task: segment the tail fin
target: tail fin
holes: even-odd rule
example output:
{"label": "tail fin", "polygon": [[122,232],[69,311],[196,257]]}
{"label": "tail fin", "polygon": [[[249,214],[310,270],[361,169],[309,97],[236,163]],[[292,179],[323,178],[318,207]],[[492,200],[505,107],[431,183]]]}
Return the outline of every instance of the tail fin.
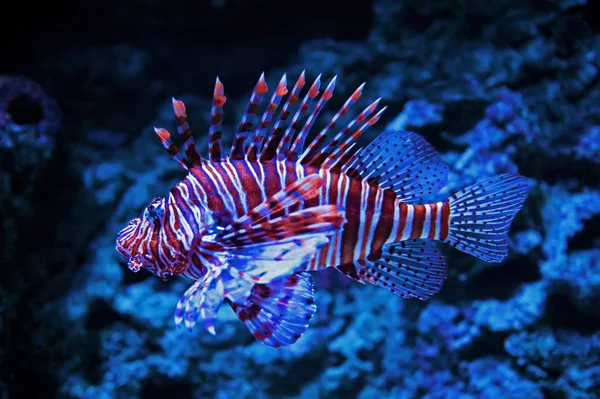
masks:
{"label": "tail fin", "polygon": [[508,253],[507,243],[509,230],[515,216],[521,208],[529,193],[528,183],[525,177],[513,174],[501,174],[470,186],[456,193],[449,198],[450,213],[449,220],[449,232],[447,237],[444,241],[464,252],[489,262],[500,262]]}

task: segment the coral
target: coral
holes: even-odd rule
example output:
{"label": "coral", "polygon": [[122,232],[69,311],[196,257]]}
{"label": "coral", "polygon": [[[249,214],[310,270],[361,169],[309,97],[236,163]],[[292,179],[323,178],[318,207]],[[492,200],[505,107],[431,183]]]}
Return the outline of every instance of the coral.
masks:
{"label": "coral", "polygon": [[[61,116],[56,102],[46,94],[40,86],[27,78],[16,76],[0,76],[0,148],[18,151],[15,157],[15,167],[18,171],[30,164],[38,164],[49,157],[52,152],[56,135],[61,125]],[[39,149],[41,154],[36,153],[35,149]]]}
{"label": "coral", "polygon": [[34,213],[33,194],[44,168],[48,163],[54,151],[57,135],[61,127],[61,115],[56,102],[36,83],[24,77],[18,76],[0,76],[0,202],[1,228],[8,233],[0,240],[0,259],[9,260],[13,257],[14,244],[17,239],[17,219],[30,217]]}
{"label": "coral", "polygon": [[506,350],[524,370],[525,376],[537,382],[553,396],[560,397],[587,398],[591,392],[596,392],[600,389],[598,385],[600,370],[598,366],[600,355],[600,337],[597,333],[590,336],[586,336],[566,330],[541,329],[533,332],[517,332],[508,337],[505,343]]}
{"label": "coral", "polygon": [[426,126],[431,125],[439,125],[443,119],[443,108],[439,105],[433,104],[423,100],[411,100],[406,103],[403,110],[388,126],[389,129],[406,130],[410,130],[421,129]]}
{"label": "coral", "polygon": [[463,372],[469,376],[469,388],[475,393],[477,398],[513,398],[515,399],[524,397],[531,398],[544,398],[544,394],[540,387],[522,376],[505,361],[498,361],[491,358],[482,358],[465,365]]}
{"label": "coral", "polygon": [[546,286],[542,283],[535,283],[528,286],[524,286],[510,301],[502,302],[491,300],[475,302],[473,306],[476,310],[474,315],[474,319],[477,324],[493,332],[502,332],[518,330],[528,327],[537,322],[543,317],[546,300]]}
{"label": "coral", "polygon": [[600,126],[592,126],[582,135],[578,144],[575,151],[576,151],[578,156],[596,163],[600,162]]}
{"label": "coral", "polygon": [[[593,234],[600,207],[600,191],[586,189],[578,193],[571,193],[560,187],[548,188],[547,200],[542,212],[546,227],[546,237],[542,246],[547,258],[539,264],[542,275],[551,283],[551,292],[566,295],[584,312],[600,315],[597,304],[600,299],[600,251],[598,247],[598,237],[583,238],[589,234]],[[579,235],[579,240],[574,240],[575,235]]]}

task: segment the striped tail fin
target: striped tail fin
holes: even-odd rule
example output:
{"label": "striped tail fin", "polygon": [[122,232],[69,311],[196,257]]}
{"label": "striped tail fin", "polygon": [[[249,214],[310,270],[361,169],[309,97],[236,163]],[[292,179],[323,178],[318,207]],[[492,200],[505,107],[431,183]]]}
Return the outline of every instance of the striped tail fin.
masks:
{"label": "striped tail fin", "polygon": [[450,211],[448,235],[444,241],[464,252],[489,262],[500,262],[507,254],[508,233],[514,218],[521,208],[529,193],[528,183],[525,177],[514,174],[501,174],[465,188],[449,198]]}

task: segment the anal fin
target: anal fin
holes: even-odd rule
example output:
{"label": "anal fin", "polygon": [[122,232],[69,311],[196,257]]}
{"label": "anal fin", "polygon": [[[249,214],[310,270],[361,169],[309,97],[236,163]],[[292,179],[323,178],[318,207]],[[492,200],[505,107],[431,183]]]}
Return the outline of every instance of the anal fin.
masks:
{"label": "anal fin", "polygon": [[447,267],[445,259],[432,242],[424,240],[406,240],[385,245],[379,254],[371,254],[366,259],[357,261],[351,264],[343,265],[336,267],[340,272],[362,283],[368,282],[385,288],[392,292],[405,298],[415,298],[426,300],[439,291],[447,275]]}

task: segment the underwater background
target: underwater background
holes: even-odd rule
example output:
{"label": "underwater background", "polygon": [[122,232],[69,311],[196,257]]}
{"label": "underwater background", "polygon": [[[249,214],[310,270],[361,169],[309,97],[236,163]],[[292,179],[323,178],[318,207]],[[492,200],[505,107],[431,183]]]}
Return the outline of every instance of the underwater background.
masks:
{"label": "underwater background", "polygon": [[[0,398],[503,398],[599,398],[600,389],[600,15],[590,0],[379,0],[355,2],[309,0],[300,2],[232,0],[192,1],[89,1],[61,0],[32,6],[25,1],[4,12],[23,26],[3,33],[0,63],[0,365]],[[441,292],[428,301],[404,300],[376,286],[363,286],[334,271],[315,273],[317,312],[304,336],[293,346],[275,350],[256,341],[229,308],[220,311],[216,337],[197,327],[192,333],[174,328],[173,313],[176,303],[190,282],[178,277],[165,282],[144,271],[132,274],[114,247],[117,232],[155,197],[162,196],[185,175],[167,155],[152,131],[153,126],[173,127],[171,97],[185,101],[199,148],[205,152],[213,86],[217,74],[226,86],[225,141],[231,137],[261,71],[272,88],[285,71],[293,82],[303,69],[310,79],[339,75],[336,93],[314,128],[318,131],[356,87],[367,81],[358,109],[381,96],[388,109],[361,142],[366,143],[387,127],[411,130],[423,135],[440,153],[452,171],[441,197],[497,173],[517,172],[529,178],[532,192],[511,228],[508,258],[501,264],[489,264],[441,244],[450,272]]]}

